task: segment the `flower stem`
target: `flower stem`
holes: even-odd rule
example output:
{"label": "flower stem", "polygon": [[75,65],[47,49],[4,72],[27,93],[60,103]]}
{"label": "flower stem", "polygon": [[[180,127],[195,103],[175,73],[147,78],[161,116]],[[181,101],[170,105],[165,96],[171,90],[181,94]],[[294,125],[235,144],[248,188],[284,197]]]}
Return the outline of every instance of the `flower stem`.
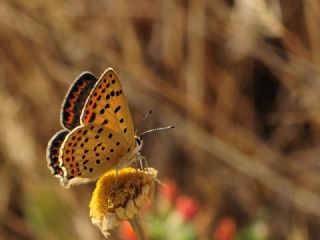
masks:
{"label": "flower stem", "polygon": [[143,225],[141,219],[139,215],[135,215],[132,219],[129,220],[132,227],[136,235],[138,240],[147,240],[147,237],[143,228]]}

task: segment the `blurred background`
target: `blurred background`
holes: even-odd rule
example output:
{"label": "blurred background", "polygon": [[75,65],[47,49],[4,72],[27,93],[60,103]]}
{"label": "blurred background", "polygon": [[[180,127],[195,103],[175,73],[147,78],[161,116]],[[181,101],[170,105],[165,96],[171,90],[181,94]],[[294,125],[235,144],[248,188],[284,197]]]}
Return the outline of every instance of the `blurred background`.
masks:
{"label": "blurred background", "polygon": [[[61,129],[59,122],[60,106],[69,86],[82,71],[89,70],[99,77],[107,67],[112,67],[118,72],[137,128],[146,129],[174,124],[176,129],[147,136],[142,152],[148,159],[148,163],[159,170],[159,179],[172,183],[174,191],[195,203],[197,207],[191,219],[187,220],[192,233],[188,239],[214,239],[218,240],[245,239],[320,239],[320,80],[319,75],[320,53],[320,2],[316,0],[252,0],[124,1],[44,1],[2,0],[0,4],[0,135],[0,239],[104,239],[99,230],[91,224],[88,206],[95,183],[64,189],[47,169],[45,155],[47,142],[55,132]],[[141,123],[142,116],[152,108],[154,114],[145,122]],[[111,239],[123,239],[118,231],[113,231]],[[172,203],[173,212],[177,203]]]}

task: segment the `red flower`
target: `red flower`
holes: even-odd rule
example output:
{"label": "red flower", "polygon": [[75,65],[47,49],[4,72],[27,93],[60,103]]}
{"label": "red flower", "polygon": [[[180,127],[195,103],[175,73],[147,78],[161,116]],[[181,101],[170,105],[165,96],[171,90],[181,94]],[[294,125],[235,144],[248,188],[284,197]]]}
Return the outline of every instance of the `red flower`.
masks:
{"label": "red flower", "polygon": [[170,202],[170,203],[174,203],[175,200],[177,196],[177,188],[176,183],[172,180],[167,180],[164,182],[164,186],[161,186],[160,191],[160,195]]}
{"label": "red flower", "polygon": [[137,240],[137,238],[134,231],[131,226],[131,224],[127,221],[123,221],[120,225],[119,229],[119,233],[120,239],[127,240]]}
{"label": "red flower", "polygon": [[214,231],[213,238],[215,240],[233,240],[235,236],[236,232],[236,224],[233,218],[229,217],[223,217],[218,223]]}
{"label": "red flower", "polygon": [[199,207],[197,203],[191,198],[187,196],[179,196],[176,202],[176,208],[177,210],[181,215],[185,221],[192,219],[195,214],[196,214]]}

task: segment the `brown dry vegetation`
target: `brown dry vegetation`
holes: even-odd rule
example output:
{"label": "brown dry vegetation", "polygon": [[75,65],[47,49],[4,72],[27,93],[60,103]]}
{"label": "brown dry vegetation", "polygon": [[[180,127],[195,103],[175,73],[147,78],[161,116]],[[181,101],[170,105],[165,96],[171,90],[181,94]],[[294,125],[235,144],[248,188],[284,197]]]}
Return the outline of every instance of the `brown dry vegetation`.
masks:
{"label": "brown dry vegetation", "polygon": [[0,239],[102,239],[100,232],[89,222],[88,205],[94,184],[76,187],[66,190],[59,186],[58,181],[50,176],[46,166],[45,151],[48,139],[60,128],[59,117],[60,106],[69,85],[82,70],[89,70],[99,76],[108,67],[112,67],[119,73],[137,126],[145,112],[152,108],[155,114],[141,127],[146,128],[175,124],[175,130],[148,136],[142,152],[160,172],[160,180],[169,177],[176,179],[180,190],[198,200],[202,207],[198,216],[196,227],[200,239],[211,239],[213,228],[220,216],[230,215],[236,220],[239,228],[258,218],[267,219],[273,239],[318,239],[320,235],[320,104],[320,80],[319,75],[320,53],[320,3],[316,0],[259,0],[210,1],[200,0],[178,1],[74,1],[5,0],[0,2],[0,144]]}

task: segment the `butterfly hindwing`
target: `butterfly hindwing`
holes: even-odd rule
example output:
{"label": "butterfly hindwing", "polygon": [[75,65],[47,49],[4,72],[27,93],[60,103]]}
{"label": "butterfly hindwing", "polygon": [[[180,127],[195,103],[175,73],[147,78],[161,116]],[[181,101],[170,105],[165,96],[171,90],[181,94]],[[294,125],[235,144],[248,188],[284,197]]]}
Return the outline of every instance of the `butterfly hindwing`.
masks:
{"label": "butterfly hindwing", "polygon": [[131,150],[124,138],[124,135],[112,129],[107,128],[102,125],[97,125],[90,123],[84,126],[80,126],[72,130],[63,143],[61,149],[59,158],[60,166],[64,172],[64,177],[62,182],[66,185],[73,183],[77,183],[86,182],[97,179],[100,176],[107,171],[116,167],[121,161],[122,157],[127,158],[127,153],[131,151]]}
{"label": "butterfly hindwing", "polygon": [[83,72],[74,82],[69,89],[68,93],[67,93],[62,105],[61,112],[61,122],[62,126],[70,130],[80,125],[80,117],[82,110],[89,95],[94,86],[97,81],[97,79],[94,75],[89,72]]}
{"label": "butterfly hindwing", "polygon": [[46,158],[47,156],[47,163],[50,170],[53,175],[58,175],[63,176],[63,171],[59,166],[59,154],[61,146],[64,140],[68,134],[70,132],[67,130],[62,130],[58,132],[51,138],[51,139],[48,144],[47,149]]}
{"label": "butterfly hindwing", "polygon": [[118,77],[112,68],[109,68],[103,73],[91,92],[89,97],[86,102],[81,116],[81,122],[84,126],[89,123],[93,123],[97,125],[101,124],[107,128],[112,129],[119,132],[119,134],[123,134],[126,140],[130,146],[134,146],[134,130],[131,115],[129,109],[128,104],[125,98],[122,86]]}

